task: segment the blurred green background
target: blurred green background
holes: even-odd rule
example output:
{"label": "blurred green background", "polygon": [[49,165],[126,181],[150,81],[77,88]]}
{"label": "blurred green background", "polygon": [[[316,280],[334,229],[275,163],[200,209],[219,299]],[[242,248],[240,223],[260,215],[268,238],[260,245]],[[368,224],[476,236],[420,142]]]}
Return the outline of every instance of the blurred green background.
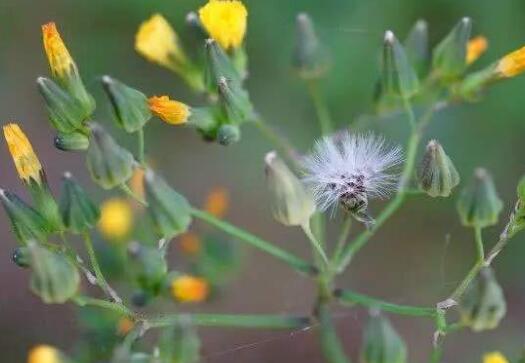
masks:
{"label": "blurred green background", "polygon": [[[525,2],[521,0],[300,0],[245,1],[250,13],[247,43],[250,67],[249,91],[258,111],[302,150],[308,150],[319,130],[303,84],[289,70],[296,13],[303,10],[311,14],[323,41],[332,53],[333,68],[321,87],[340,129],[362,114],[370,112],[383,31],[391,28],[401,39],[419,17],[428,20],[433,45],[463,16],[473,17],[473,34],[484,34],[489,40],[489,51],[475,64],[476,68],[490,63],[501,55],[525,44]],[[176,76],[142,59],[132,50],[136,27],[154,12],[161,12],[185,38],[184,16],[188,11],[197,9],[204,1],[176,0],[77,1],[69,0],[0,0],[0,121],[18,120],[32,140],[55,191],[62,171],[71,170],[101,199],[104,195],[88,181],[82,154],[62,153],[52,147],[53,136],[34,82],[37,76],[49,73],[41,43],[40,25],[55,20],[90,89],[99,102],[95,119],[107,125],[112,121],[98,82],[100,75],[109,74],[150,94],[166,94],[191,104],[195,99]],[[448,294],[473,261],[474,251],[471,232],[459,226],[453,198],[443,200],[415,197],[372,240],[337,284],[399,303],[431,305]],[[284,228],[272,220],[265,191],[262,157],[271,147],[255,130],[244,126],[242,142],[228,147],[204,143],[192,130],[172,127],[153,119],[147,131],[147,148],[156,166],[194,203],[200,203],[211,186],[227,186],[233,198],[229,220],[278,243],[282,247],[308,257],[308,246],[298,230]],[[514,201],[515,185],[525,170],[525,75],[494,86],[480,104],[458,105],[437,114],[425,138],[438,138],[466,181],[476,166],[486,166],[493,174],[506,208],[501,224],[485,232],[488,243],[494,242]],[[45,306],[28,291],[28,274],[11,263],[10,254],[16,245],[5,216],[0,217],[0,348],[3,362],[24,362],[28,348],[37,343],[52,343],[67,351],[78,337],[78,327],[71,306]],[[214,303],[200,307],[202,311],[252,313],[308,313],[313,301],[313,284],[262,253],[247,248],[241,273]],[[514,358],[522,351],[525,334],[524,236],[517,236],[494,264],[510,305],[508,314],[498,330],[481,334],[462,332],[447,338],[444,362],[478,362],[485,351],[499,349]],[[203,330],[205,362],[321,362],[314,328],[296,334],[226,330]],[[433,324],[424,320],[393,317],[394,322],[409,344],[411,362],[423,361],[429,352]],[[365,313],[360,309],[338,310],[336,322],[348,353],[356,360]],[[3,146],[0,155],[0,187],[25,194]],[[403,142],[406,120],[396,118],[374,125],[398,142]]]}

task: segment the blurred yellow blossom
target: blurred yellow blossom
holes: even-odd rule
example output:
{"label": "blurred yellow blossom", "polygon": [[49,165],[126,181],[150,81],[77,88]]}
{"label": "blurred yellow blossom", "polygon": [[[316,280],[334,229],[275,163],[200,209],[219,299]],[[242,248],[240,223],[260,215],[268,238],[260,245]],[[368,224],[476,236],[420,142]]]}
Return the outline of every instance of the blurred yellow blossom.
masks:
{"label": "blurred yellow blossom", "polygon": [[180,236],[180,247],[183,252],[188,255],[194,255],[198,254],[201,248],[201,243],[200,239],[198,235],[192,232],[188,232],[183,234]]}
{"label": "blurred yellow blossom", "polygon": [[42,182],[41,177],[42,167],[32,147],[30,142],[18,124],[14,123],[11,123],[4,126],[3,130],[9,151],[11,155],[20,178],[29,183],[31,178],[39,184]]}
{"label": "blurred yellow blossom", "polygon": [[112,198],[105,201],[102,205],[100,211],[101,212],[99,221],[97,226],[102,236],[110,240],[120,240],[126,237],[129,233],[131,229],[133,221],[133,214],[129,203],[125,199],[117,198]]}
{"label": "blurred yellow blossom", "polygon": [[229,205],[229,196],[228,192],[225,188],[221,187],[217,187],[212,189],[208,195],[205,202],[204,209],[209,213],[219,218],[224,217],[228,209]]}
{"label": "blurred yellow blossom", "polygon": [[183,302],[200,302],[204,301],[207,297],[209,293],[209,284],[205,279],[188,275],[183,275],[176,278],[172,281],[171,288],[171,293],[173,298],[178,301]]}
{"label": "blurred yellow blossom", "polygon": [[466,62],[467,64],[471,64],[477,60],[488,48],[488,43],[487,39],[483,36],[477,36],[469,41],[467,45]]}
{"label": "blurred yellow blossom", "polygon": [[76,66],[58,31],[55,22],[49,22],[49,23],[42,25],[42,30],[44,47],[53,76],[55,76],[61,79],[66,78]]}
{"label": "blurred yellow blossom", "polygon": [[525,46],[519,49],[506,55],[497,62],[495,73],[501,78],[506,78],[513,77],[522,73],[525,69]]}
{"label": "blurred yellow blossom", "polygon": [[490,352],[492,353],[488,353],[483,356],[483,363],[508,363],[508,360],[499,352]]}
{"label": "blurred yellow blossom", "polygon": [[202,24],[210,36],[218,42],[224,49],[235,48],[239,47],[242,43],[246,32],[247,22],[247,17],[248,13],[246,8],[241,1],[235,0],[210,0],[208,3],[199,9],[199,17]]}
{"label": "blurred yellow blossom", "polygon": [[27,363],[59,363],[61,360],[59,351],[55,348],[51,346],[47,345],[38,345],[31,349],[28,355]]}
{"label": "blurred yellow blossom", "polygon": [[189,106],[181,102],[175,100],[171,100],[168,96],[153,96],[148,99],[149,108],[153,114],[161,119],[167,123],[174,125],[186,123],[191,113]]}

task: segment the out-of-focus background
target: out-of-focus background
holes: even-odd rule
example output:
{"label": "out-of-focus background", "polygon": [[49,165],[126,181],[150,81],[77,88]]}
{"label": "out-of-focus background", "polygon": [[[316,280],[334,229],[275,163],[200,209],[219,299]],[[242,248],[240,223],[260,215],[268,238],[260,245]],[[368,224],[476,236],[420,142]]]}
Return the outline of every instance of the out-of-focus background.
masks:
{"label": "out-of-focus background", "polygon": [[[521,0],[373,0],[350,0],[254,1],[245,1],[250,13],[247,46],[250,68],[249,91],[258,111],[302,150],[308,150],[319,131],[304,85],[291,73],[290,66],[295,14],[306,10],[315,21],[320,36],[332,54],[332,69],[321,87],[340,129],[362,114],[370,111],[383,31],[391,29],[402,38],[418,18],[429,21],[431,41],[435,44],[463,15],[473,17],[473,33],[487,36],[490,48],[474,67],[486,65],[501,55],[525,44],[525,3]],[[98,81],[101,75],[109,74],[150,94],[167,94],[191,104],[196,99],[177,76],[140,58],[133,49],[134,34],[140,22],[156,12],[162,13],[185,39],[184,14],[201,6],[205,1],[175,0],[77,1],[67,0],[1,0],[0,5],[0,122],[19,121],[30,137],[44,165],[54,191],[58,189],[61,172],[71,170],[101,200],[106,196],[89,181],[82,154],[58,152],[52,145],[53,135],[35,85],[36,76],[49,74],[41,43],[40,24],[55,20],[89,87],[98,100],[96,119],[108,126],[112,120]],[[472,263],[474,252],[471,231],[459,226],[454,196],[447,199],[411,198],[404,209],[389,221],[362,252],[337,284],[399,303],[431,305],[448,294]],[[171,127],[155,119],[147,129],[147,149],[156,167],[161,168],[172,183],[198,205],[213,186],[224,186],[231,192],[232,205],[227,219],[308,258],[308,245],[297,229],[283,227],[272,220],[265,189],[262,158],[271,147],[255,130],[244,126],[242,142],[228,147],[204,143],[193,130]],[[517,180],[525,171],[525,75],[494,86],[480,103],[453,107],[437,114],[425,138],[437,138],[442,143],[466,182],[476,166],[483,166],[491,171],[506,207],[501,224],[486,231],[486,242],[494,242],[513,203]],[[46,306],[28,291],[28,273],[12,264],[10,254],[16,246],[5,214],[0,214],[0,349],[3,362],[24,362],[28,348],[37,343],[51,343],[67,351],[80,336],[72,306]],[[313,284],[265,254],[246,248],[241,272],[213,303],[198,308],[202,311],[252,313],[308,313],[313,301]],[[479,362],[481,353],[498,348],[514,358],[522,351],[525,334],[525,250],[524,237],[517,236],[494,264],[508,300],[508,314],[498,330],[476,335],[467,331],[451,335],[446,342],[445,362]],[[322,362],[313,329],[292,333],[202,329],[205,362]],[[408,343],[411,362],[423,361],[429,352],[432,330],[431,321],[393,317],[394,323]],[[348,353],[356,360],[365,314],[362,309],[339,309],[335,319]],[[0,186],[25,195],[5,147],[0,147]],[[372,125],[399,143],[403,141],[405,123],[400,117]],[[372,208],[377,212],[382,203],[375,203]]]}

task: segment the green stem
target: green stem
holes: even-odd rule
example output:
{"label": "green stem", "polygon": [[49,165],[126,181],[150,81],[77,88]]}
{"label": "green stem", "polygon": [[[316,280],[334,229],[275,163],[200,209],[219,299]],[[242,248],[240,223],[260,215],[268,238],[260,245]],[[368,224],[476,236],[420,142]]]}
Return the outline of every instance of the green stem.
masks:
{"label": "green stem", "polygon": [[329,309],[325,304],[321,303],[318,309],[318,315],[320,324],[319,329],[319,337],[322,351],[328,363],[349,363],[350,361],[346,355],[343,348],[334,325]]}
{"label": "green stem", "polygon": [[329,261],[323,248],[321,244],[314,235],[311,230],[309,221],[305,224],[301,226],[305,234],[308,238],[316,251],[321,257],[324,263],[327,265],[329,264]]}
{"label": "green stem", "polygon": [[114,289],[109,285],[103,274],[99,264],[94,250],[92,241],[89,233],[85,233],[84,236],[85,247],[87,252],[93,269],[97,280],[97,283],[111,299],[113,299],[116,304],[122,304],[122,299],[118,295]]}
{"label": "green stem", "polygon": [[311,323],[311,318],[302,316],[268,315],[263,314],[259,315],[216,314],[171,314],[164,316],[145,320],[146,325],[153,328],[165,327],[189,320],[194,324],[198,326],[215,327],[226,327],[256,329],[294,329],[308,327]]}
{"label": "green stem", "polygon": [[392,313],[403,315],[419,317],[435,317],[436,313],[436,309],[435,308],[400,305],[388,302],[351,291],[347,290],[336,290],[335,294],[341,303],[348,305],[356,304],[370,308],[375,308]]}
{"label": "green stem", "polygon": [[316,80],[311,80],[307,82],[308,90],[310,96],[312,100],[316,113],[322,135],[327,135],[333,132],[333,125],[329,110],[324,100],[320,91],[319,86]]}
{"label": "green stem", "polygon": [[234,226],[204,211],[192,207],[191,213],[194,217],[200,219],[217,228],[275,257],[285,262],[295,269],[303,273],[310,275],[314,275],[317,273],[317,269],[309,263],[290,253],[244,230]]}
{"label": "green stem", "polygon": [[[343,251],[345,246],[351,229],[352,223],[352,217],[348,214],[343,222],[338,240],[331,259],[332,266],[339,260],[340,256]],[[335,270],[335,265],[334,268]]]}
{"label": "green stem", "polygon": [[133,318],[135,315],[131,310],[121,303],[112,302],[108,301],[81,295],[78,295],[72,298],[73,302],[79,306],[83,307],[86,306],[91,306],[98,307],[116,312],[117,313]]}
{"label": "green stem", "polygon": [[137,131],[138,145],[138,160],[141,165],[144,165],[145,161],[145,145],[144,130],[145,129],[141,128]]}

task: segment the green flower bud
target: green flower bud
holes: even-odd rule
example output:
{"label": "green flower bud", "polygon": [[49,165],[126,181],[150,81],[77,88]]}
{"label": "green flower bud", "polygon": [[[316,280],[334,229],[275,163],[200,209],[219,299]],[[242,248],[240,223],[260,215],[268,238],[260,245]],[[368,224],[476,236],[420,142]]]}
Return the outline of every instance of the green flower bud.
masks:
{"label": "green flower bud", "polygon": [[190,212],[191,208],[189,204],[185,198],[170,187],[161,177],[154,174],[151,170],[147,170],[145,174],[145,190],[146,200],[148,204],[148,212],[152,220],[154,225],[161,237],[168,240],[184,232],[186,232],[191,222]]}
{"label": "green flower bud", "polygon": [[90,115],[82,106],[80,102],[51,80],[44,77],[38,77],[37,82],[38,88],[45,101],[50,121],[57,130],[64,133],[70,133],[83,128],[83,125]]}
{"label": "green flower bud", "polygon": [[248,120],[253,119],[254,115],[253,108],[248,96],[248,93],[240,87],[236,86],[236,84],[228,80],[224,77],[221,77],[218,84],[219,93],[221,104],[228,119],[228,123],[236,124],[240,124]]}
{"label": "green flower bud", "polygon": [[110,189],[126,182],[131,177],[133,170],[134,159],[131,153],[116,143],[114,139],[99,126],[95,124],[91,126],[92,138],[87,153],[87,166],[93,180],[104,189]]}
{"label": "green flower bud", "polygon": [[205,135],[212,135],[216,133],[218,125],[218,118],[215,112],[215,107],[199,107],[193,108],[192,106],[191,113],[187,121],[187,124],[196,128],[200,132]]}
{"label": "green flower bud", "polygon": [[203,277],[212,284],[223,284],[233,277],[240,267],[241,257],[241,252],[235,243],[229,239],[223,239],[215,235],[202,238],[200,243],[198,252],[196,252],[195,261],[195,269],[196,275]]}
{"label": "green flower bud", "polygon": [[30,259],[29,252],[27,248],[28,247],[18,247],[13,251],[12,256],[12,261],[18,266],[24,268],[26,268],[30,266]]}
{"label": "green flower bud", "polygon": [[492,270],[488,267],[480,271],[476,279],[472,282],[461,300],[459,305],[461,318],[462,322],[476,332],[493,329],[497,327],[499,323],[506,313],[506,304],[502,290],[496,279]]}
{"label": "green flower bud", "polygon": [[57,149],[64,151],[83,151],[88,149],[89,145],[89,137],[82,132],[74,132],[68,133],[58,133],[54,140],[54,144]]}
{"label": "green flower bud", "polygon": [[111,103],[117,123],[128,132],[132,133],[142,129],[145,124],[152,116],[148,104],[147,98],[143,93],[120,82],[106,75],[102,77],[102,83]]}
{"label": "green flower bud", "polygon": [[448,197],[451,193],[453,188],[459,184],[460,180],[459,174],[456,169],[451,160],[445,152],[440,144],[435,140],[431,140],[428,144],[424,155],[419,166],[418,173],[418,180],[420,188],[432,197]]}
{"label": "green flower bud", "polygon": [[517,193],[518,199],[515,205],[514,210],[510,217],[509,221],[505,229],[504,233],[508,239],[513,236],[518,232],[525,228],[525,177],[522,177],[519,183],[518,182]]}
{"label": "green flower bud", "polygon": [[418,76],[423,76],[427,71],[430,55],[428,43],[428,26],[426,21],[420,19],[413,26],[405,40],[404,45],[405,52],[409,61],[414,69],[415,69]]}
{"label": "green flower bud", "polygon": [[498,217],[503,208],[503,204],[497,193],[493,180],[489,173],[484,168],[477,168],[470,183],[462,192],[457,203],[458,211],[463,225],[468,226],[482,228],[496,224],[498,220]]}
{"label": "green flower bud", "polygon": [[135,268],[137,280],[141,288],[156,295],[159,291],[163,279],[167,273],[167,264],[162,252],[158,248],[141,245],[135,242],[129,246],[129,251],[135,262]]}
{"label": "green flower bud", "polygon": [[159,351],[160,361],[165,362],[192,363],[198,363],[200,360],[200,351],[201,345],[200,340],[193,326],[190,325],[191,322],[189,318],[187,320],[163,330],[159,339]]}
{"label": "green flower bud", "polygon": [[385,34],[383,51],[382,74],[382,91],[387,94],[392,94],[400,96],[407,99],[414,95],[419,90],[419,82],[416,74],[407,56],[403,47],[391,31],[387,31]]}
{"label": "green flower bud", "polygon": [[48,229],[51,233],[58,232],[63,230],[63,223],[56,200],[52,194],[45,177],[45,173],[42,171],[42,182],[39,183],[31,179],[28,184],[28,188],[34,203],[34,207],[38,213],[42,216],[47,225]]}
{"label": "green flower bud", "polygon": [[433,52],[433,65],[434,69],[443,80],[448,81],[457,79],[465,70],[467,66],[466,58],[467,46],[470,36],[472,24],[471,19],[465,16],[440,43],[435,48]]}
{"label": "green flower bud", "polygon": [[52,252],[34,242],[29,242],[28,245],[30,256],[30,263],[32,271],[30,289],[46,303],[64,303],[76,294],[80,283],[80,276],[76,267],[67,259],[65,255]]}
{"label": "green flower bud", "polygon": [[206,42],[206,50],[208,69],[207,82],[211,90],[215,91],[217,86],[222,78],[225,78],[235,86],[231,87],[240,87],[242,83],[242,79],[234,64],[222,48],[218,45],[216,41],[212,39],[208,39]]}
{"label": "green flower bud", "polygon": [[486,86],[492,82],[497,79],[497,73],[495,72],[497,63],[495,63],[479,71],[468,74],[461,82],[457,87],[453,89],[453,92],[462,99],[473,102],[477,101],[480,99],[482,91],[486,88]]}
{"label": "green flower bud", "polygon": [[24,244],[31,240],[37,240],[41,241],[45,240],[50,231],[46,222],[38,212],[28,205],[16,195],[2,189],[0,189],[0,199],[6,212],[9,217],[14,234],[20,243]]}
{"label": "green flower bud", "polygon": [[217,139],[219,143],[226,146],[239,141],[241,136],[240,130],[238,126],[229,124],[225,124],[220,127],[217,132]]}
{"label": "green flower bud", "polygon": [[394,329],[387,318],[376,312],[371,315],[365,328],[362,348],[361,353],[361,363],[407,363],[407,351],[404,341]]}
{"label": "green flower bud", "polygon": [[299,179],[293,174],[282,160],[277,155],[274,151],[265,155],[265,171],[267,184],[271,193],[272,203],[272,211],[275,219],[284,225],[293,226],[300,226],[307,225],[316,208],[315,203],[311,194],[306,189]]}
{"label": "green flower bud", "polygon": [[305,13],[299,13],[296,18],[296,29],[294,53],[293,52],[292,64],[298,73],[300,77],[306,80],[317,79],[323,76],[327,71],[329,67],[329,58],[326,50],[319,41],[312,21],[309,15]]}
{"label": "green flower bud", "polygon": [[86,232],[96,224],[100,216],[100,212],[98,208],[90,199],[82,187],[77,183],[69,172],[65,172],[63,180],[63,190],[60,202],[60,212],[65,225],[71,232],[80,234]]}

